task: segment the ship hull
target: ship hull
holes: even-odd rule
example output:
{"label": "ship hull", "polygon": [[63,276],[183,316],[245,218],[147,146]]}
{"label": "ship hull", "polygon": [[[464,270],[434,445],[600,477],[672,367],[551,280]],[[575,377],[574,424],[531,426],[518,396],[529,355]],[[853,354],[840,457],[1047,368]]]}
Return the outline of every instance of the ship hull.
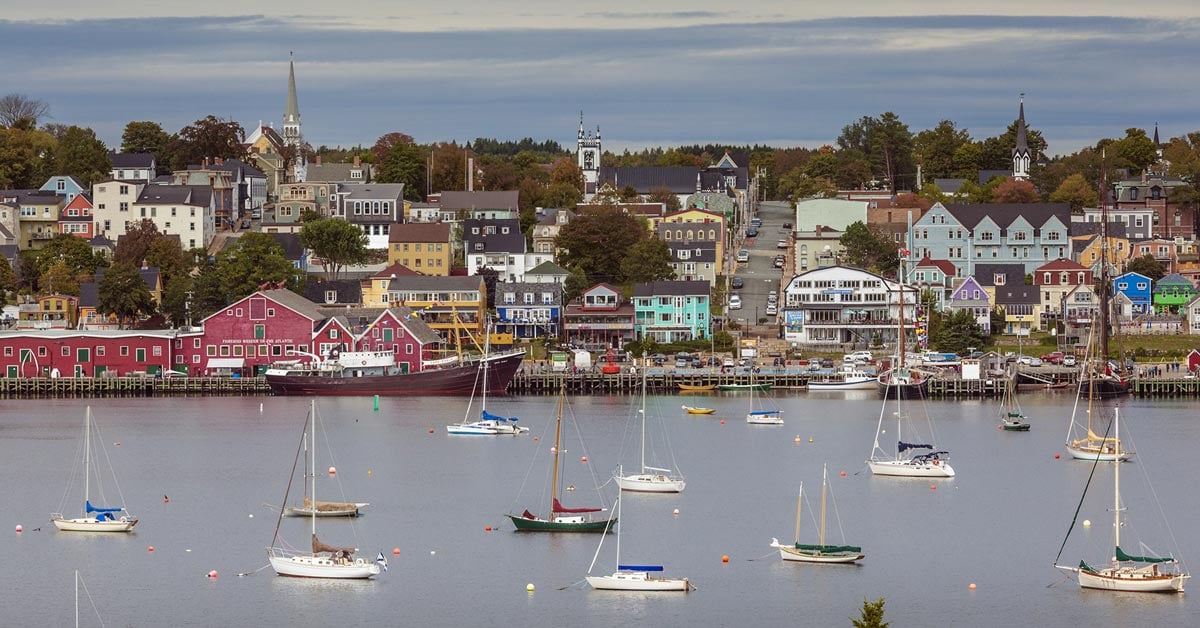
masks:
{"label": "ship hull", "polygon": [[[470,395],[477,385],[478,367],[475,364],[392,375],[361,376],[287,375],[266,374],[265,379],[275,395],[371,395],[394,396],[443,395]],[[523,352],[489,359],[488,372],[488,392],[495,394],[505,393],[520,366],[524,356]]]}

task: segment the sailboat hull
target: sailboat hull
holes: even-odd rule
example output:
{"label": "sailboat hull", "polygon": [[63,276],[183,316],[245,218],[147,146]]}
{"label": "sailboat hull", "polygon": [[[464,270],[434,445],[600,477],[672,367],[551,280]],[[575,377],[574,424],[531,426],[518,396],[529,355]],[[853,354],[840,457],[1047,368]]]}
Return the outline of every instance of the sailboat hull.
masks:
{"label": "sailboat hull", "polygon": [[1184,585],[1189,576],[1185,574],[1165,574],[1148,567],[1138,568],[1119,567],[1096,570],[1098,571],[1077,570],[1080,587],[1115,591],[1183,593]]}
{"label": "sailboat hull", "polygon": [[877,475],[901,477],[916,477],[947,478],[955,476],[955,471],[946,461],[940,461],[936,464],[929,462],[915,462],[907,460],[887,460],[883,461],[869,460],[867,463],[873,475]]}
{"label": "sailboat hull", "polygon": [[307,507],[287,507],[285,515],[293,517],[307,517],[311,516],[322,517],[356,517],[361,515],[360,509],[365,508],[370,503],[354,503],[352,508],[335,508],[315,509]]}
{"label": "sailboat hull", "polygon": [[1134,452],[1122,450],[1118,453],[1111,448],[1077,447],[1068,445],[1066,448],[1073,458],[1078,460],[1108,462],[1123,461],[1128,461],[1134,456]]}
{"label": "sailboat hull", "polygon": [[446,427],[448,434],[459,435],[484,435],[488,436],[497,435],[517,435],[529,431],[529,428],[511,425],[503,425],[490,421],[482,421],[473,423],[450,425]]}
{"label": "sailboat hull", "polygon": [[360,558],[352,561],[340,563],[326,556],[300,555],[287,555],[276,552],[269,552],[269,562],[279,576],[330,579],[366,579],[378,575],[381,570],[380,565]]}
{"label": "sailboat hull", "polygon": [[63,518],[52,518],[51,521],[59,531],[89,532],[131,532],[139,520],[125,517],[116,520],[106,521],[98,521],[93,517],[89,518],[67,519]]}
{"label": "sailboat hull", "polygon": [[513,523],[518,532],[547,532],[570,533],[603,533],[611,529],[617,522],[617,518],[597,520],[587,519],[582,517],[578,518],[560,519],[555,520],[531,519],[517,515],[506,515]]}
{"label": "sailboat hull", "polygon": [[896,399],[917,400],[926,398],[929,380],[925,379],[915,382],[902,382],[891,378],[889,372],[883,374],[878,377],[875,384],[881,395],[886,399]]}
{"label": "sailboat hull", "polygon": [[692,587],[688,579],[684,578],[657,578],[649,576],[647,572],[625,571],[618,571],[609,576],[587,576],[586,580],[591,587],[598,590],[640,591],[653,592],[689,592]]}
{"label": "sailboat hull", "polygon": [[660,474],[639,474],[614,478],[621,490],[626,491],[656,493],[677,493],[683,491],[685,487],[685,481]]}
{"label": "sailboat hull", "polygon": [[756,425],[783,425],[784,421],[778,413],[759,413],[753,412],[746,415],[746,423]]}
{"label": "sailboat hull", "polygon": [[826,564],[851,564],[863,559],[865,555],[857,554],[815,554],[785,547],[779,547],[780,556],[784,561]]}

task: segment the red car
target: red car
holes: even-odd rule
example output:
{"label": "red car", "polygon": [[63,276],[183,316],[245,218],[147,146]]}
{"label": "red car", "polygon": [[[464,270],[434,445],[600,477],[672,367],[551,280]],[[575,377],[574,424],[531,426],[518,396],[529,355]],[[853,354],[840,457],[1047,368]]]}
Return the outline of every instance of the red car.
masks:
{"label": "red car", "polygon": [[1044,362],[1057,365],[1062,363],[1063,359],[1065,356],[1064,352],[1056,351],[1042,356],[1041,359]]}

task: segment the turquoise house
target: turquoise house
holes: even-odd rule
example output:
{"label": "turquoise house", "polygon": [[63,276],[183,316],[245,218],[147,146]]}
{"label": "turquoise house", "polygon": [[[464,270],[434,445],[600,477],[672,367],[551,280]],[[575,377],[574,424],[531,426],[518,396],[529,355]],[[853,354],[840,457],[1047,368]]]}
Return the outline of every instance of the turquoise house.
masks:
{"label": "turquoise house", "polygon": [[636,284],[634,290],[635,332],[638,339],[652,338],[659,343],[668,343],[686,340],[709,338],[711,333],[710,297],[710,284],[706,281],[658,281]]}

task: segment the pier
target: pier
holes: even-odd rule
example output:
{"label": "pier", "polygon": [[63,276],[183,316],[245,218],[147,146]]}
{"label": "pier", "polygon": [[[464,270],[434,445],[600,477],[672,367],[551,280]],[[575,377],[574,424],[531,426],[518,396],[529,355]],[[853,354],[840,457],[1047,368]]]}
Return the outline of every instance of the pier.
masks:
{"label": "pier", "polygon": [[59,378],[38,377],[34,378],[0,378],[0,398],[64,398],[87,397],[145,397],[168,396],[241,396],[270,394],[270,389],[264,378],[196,377],[137,377]]}

